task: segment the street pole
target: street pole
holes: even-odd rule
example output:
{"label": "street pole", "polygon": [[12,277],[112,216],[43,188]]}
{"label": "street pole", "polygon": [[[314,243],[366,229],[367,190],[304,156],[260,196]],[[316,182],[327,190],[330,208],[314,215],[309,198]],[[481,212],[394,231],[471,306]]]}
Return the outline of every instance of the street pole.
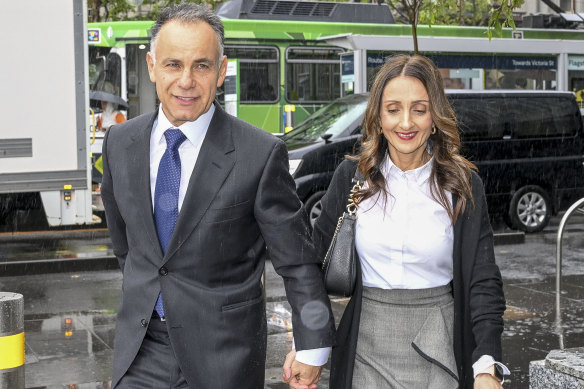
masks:
{"label": "street pole", "polygon": [[25,389],[24,363],[24,312],[23,295],[16,293],[0,292],[0,389]]}

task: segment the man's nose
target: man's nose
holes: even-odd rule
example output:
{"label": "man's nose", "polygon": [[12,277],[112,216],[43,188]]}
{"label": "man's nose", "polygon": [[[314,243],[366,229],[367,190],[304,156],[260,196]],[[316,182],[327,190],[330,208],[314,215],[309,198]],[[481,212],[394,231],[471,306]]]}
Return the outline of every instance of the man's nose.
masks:
{"label": "man's nose", "polygon": [[178,81],[178,86],[184,89],[189,89],[195,86],[195,81],[193,73],[191,69],[189,68],[185,68],[181,74],[181,75]]}

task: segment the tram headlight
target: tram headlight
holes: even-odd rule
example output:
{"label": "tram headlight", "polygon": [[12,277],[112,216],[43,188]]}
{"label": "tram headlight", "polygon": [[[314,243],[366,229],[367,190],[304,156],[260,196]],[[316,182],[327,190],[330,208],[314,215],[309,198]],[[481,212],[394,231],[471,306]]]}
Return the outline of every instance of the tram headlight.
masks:
{"label": "tram headlight", "polygon": [[289,171],[291,175],[295,175],[294,174],[300,166],[302,162],[302,159],[291,159],[289,162]]}

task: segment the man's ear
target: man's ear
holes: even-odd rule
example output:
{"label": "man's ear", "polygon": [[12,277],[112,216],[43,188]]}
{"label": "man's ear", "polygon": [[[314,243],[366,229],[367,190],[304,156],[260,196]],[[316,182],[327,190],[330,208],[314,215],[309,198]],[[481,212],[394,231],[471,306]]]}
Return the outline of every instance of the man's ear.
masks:
{"label": "man's ear", "polygon": [[227,57],[225,56],[224,55],[221,61],[221,65],[219,71],[219,76],[217,82],[217,87],[221,87],[223,84],[224,80],[226,76],[227,62]]}
{"label": "man's ear", "polygon": [[149,52],[146,54],[146,58],[148,67],[148,71],[150,80],[154,83],[156,82],[155,78],[154,65],[155,65],[153,56],[152,56],[151,52]]}

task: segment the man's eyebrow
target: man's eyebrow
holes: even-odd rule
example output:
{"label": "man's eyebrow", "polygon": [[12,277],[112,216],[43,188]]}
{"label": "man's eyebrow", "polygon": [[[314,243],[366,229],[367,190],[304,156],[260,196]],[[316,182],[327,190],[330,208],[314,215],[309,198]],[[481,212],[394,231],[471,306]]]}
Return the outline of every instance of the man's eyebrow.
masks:
{"label": "man's eyebrow", "polygon": [[[204,58],[199,58],[194,60],[193,63],[198,64],[204,64],[213,65],[217,62],[214,60],[209,58],[203,57]],[[169,57],[162,60],[162,63],[182,63],[182,60],[170,57]]]}
{"label": "man's eyebrow", "polygon": [[199,63],[214,64],[216,61],[212,59],[206,58],[205,57],[203,58],[197,59],[192,62],[197,63]]}

